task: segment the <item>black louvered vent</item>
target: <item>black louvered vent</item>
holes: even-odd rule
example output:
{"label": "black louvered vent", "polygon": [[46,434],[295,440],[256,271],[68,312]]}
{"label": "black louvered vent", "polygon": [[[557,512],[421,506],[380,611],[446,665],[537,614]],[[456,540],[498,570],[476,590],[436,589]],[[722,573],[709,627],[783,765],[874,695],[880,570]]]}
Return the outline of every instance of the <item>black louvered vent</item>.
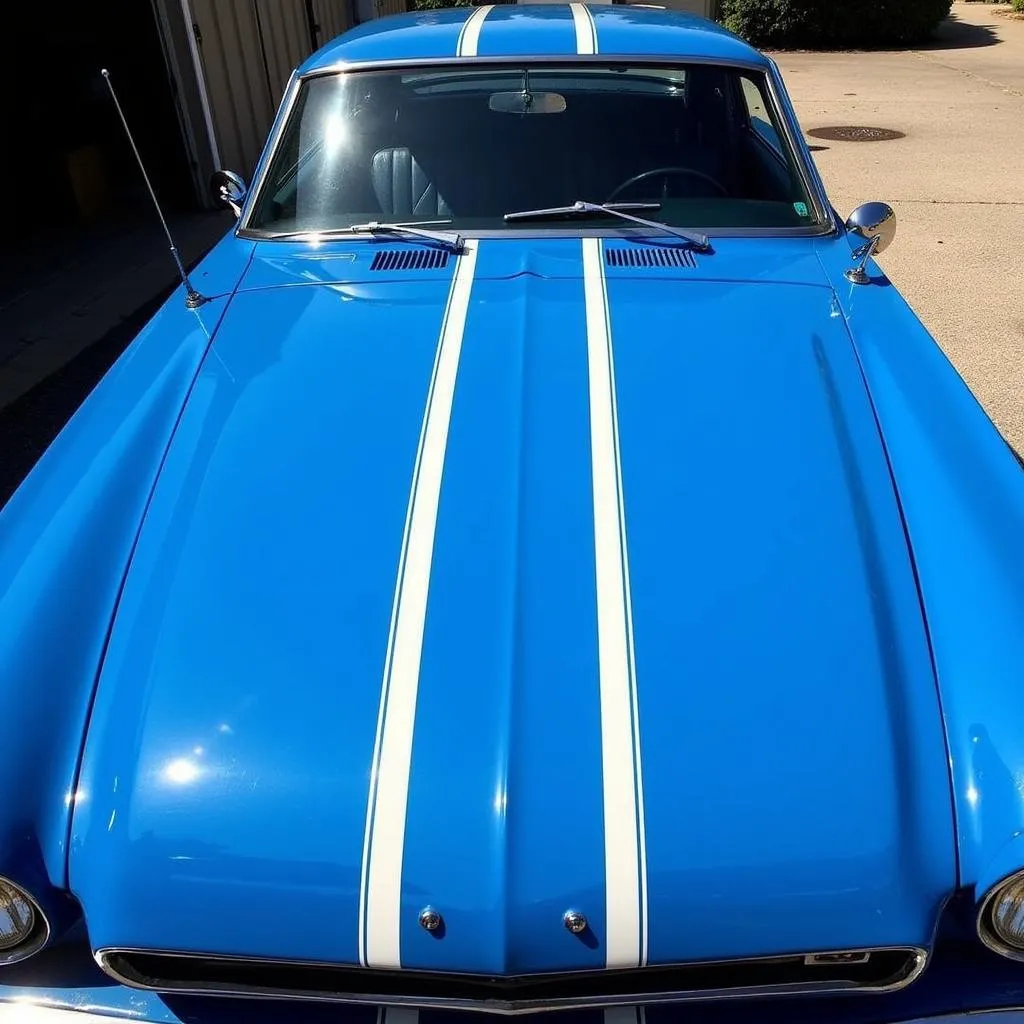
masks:
{"label": "black louvered vent", "polygon": [[644,268],[677,267],[696,268],[696,262],[690,250],[677,247],[638,246],[628,247],[605,248],[605,252],[607,265],[615,267],[637,267]]}
{"label": "black louvered vent", "polygon": [[370,268],[373,271],[413,270],[441,269],[447,265],[450,254],[444,249],[423,247],[416,249],[387,249],[378,251],[375,255]]}

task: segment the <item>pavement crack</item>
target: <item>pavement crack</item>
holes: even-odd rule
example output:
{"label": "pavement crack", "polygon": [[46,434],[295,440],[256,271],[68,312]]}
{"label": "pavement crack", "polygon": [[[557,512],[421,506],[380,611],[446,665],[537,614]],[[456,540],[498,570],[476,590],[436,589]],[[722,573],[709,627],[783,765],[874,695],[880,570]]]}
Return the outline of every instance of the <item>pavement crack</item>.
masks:
{"label": "pavement crack", "polygon": [[1007,94],[1024,98],[1024,92],[996,81],[989,79],[970,71],[934,58],[927,51],[910,50],[913,55],[935,65],[972,79]]}
{"label": "pavement crack", "polygon": [[893,198],[890,202],[910,204],[939,205],[950,205],[963,206],[970,205],[993,206],[1024,206],[1024,200],[993,201],[960,199],[951,200],[927,199]]}

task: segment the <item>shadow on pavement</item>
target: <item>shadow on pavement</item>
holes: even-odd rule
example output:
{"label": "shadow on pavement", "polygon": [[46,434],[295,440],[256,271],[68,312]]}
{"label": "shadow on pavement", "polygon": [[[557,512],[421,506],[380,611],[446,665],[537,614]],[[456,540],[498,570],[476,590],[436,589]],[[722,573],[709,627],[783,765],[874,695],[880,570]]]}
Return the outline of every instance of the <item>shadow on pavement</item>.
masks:
{"label": "shadow on pavement", "polygon": [[993,27],[986,25],[975,25],[961,21],[955,14],[951,14],[935,31],[931,39],[916,48],[923,50],[939,51],[983,47],[995,45],[1001,42]]}

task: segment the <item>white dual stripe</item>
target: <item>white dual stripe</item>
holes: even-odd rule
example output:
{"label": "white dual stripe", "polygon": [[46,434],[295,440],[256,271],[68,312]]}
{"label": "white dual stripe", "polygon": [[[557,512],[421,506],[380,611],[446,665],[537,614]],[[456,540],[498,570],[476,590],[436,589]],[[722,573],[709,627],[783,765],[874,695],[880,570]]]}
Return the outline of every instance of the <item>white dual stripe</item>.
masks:
{"label": "white dual stripe", "polygon": [[401,889],[407,802],[421,655],[439,499],[455,386],[477,255],[476,242],[467,242],[463,254],[458,258],[439,337],[416,458],[399,563],[380,701],[365,825],[359,907],[360,964],[364,966],[388,968],[400,967]]}
{"label": "white dual stripe", "polygon": [[576,51],[578,55],[591,55],[598,53],[596,25],[592,14],[586,5],[582,3],[571,3],[570,7],[574,23],[576,38]]}
{"label": "white dual stripe", "polygon": [[602,245],[599,238],[582,239],[588,357],[596,572],[606,878],[606,958],[608,968],[644,966],[647,960],[647,880],[639,729],[628,559],[626,540],[614,368]]}
{"label": "white dual stripe", "polygon": [[480,34],[484,21],[495,5],[487,5],[475,8],[463,25],[458,38],[456,55],[462,57],[477,57]]}

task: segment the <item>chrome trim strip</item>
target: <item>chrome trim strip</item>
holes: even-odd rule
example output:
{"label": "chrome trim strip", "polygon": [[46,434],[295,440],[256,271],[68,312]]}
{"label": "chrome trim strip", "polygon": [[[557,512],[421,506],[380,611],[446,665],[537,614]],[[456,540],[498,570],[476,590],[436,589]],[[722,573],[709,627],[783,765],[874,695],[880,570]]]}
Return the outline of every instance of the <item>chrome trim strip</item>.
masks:
{"label": "chrome trim strip", "polygon": [[268,185],[268,171],[273,162],[285,128],[290,121],[294,107],[302,85],[305,79],[293,74],[290,80],[260,158],[254,170],[248,193],[236,226],[235,235],[241,238],[250,238],[249,225],[254,210],[262,198],[263,191]]}
{"label": "chrome trim strip", "polygon": [[[764,77],[771,105],[795,160],[797,169],[820,222],[816,234],[832,235],[840,230],[817,169],[808,166],[808,158],[802,139],[794,130],[798,127],[792,105],[782,103],[782,79],[776,64],[767,58],[761,61],[726,60],[676,54],[652,55],[617,54],[585,54],[554,56],[431,58],[345,62],[293,75],[263,153],[254,173],[246,203],[236,229],[236,236],[248,239],[261,239],[250,227],[251,214],[266,184],[267,170],[272,163],[301,85],[308,80],[329,75],[365,71],[435,68],[463,72],[474,66],[516,66],[524,63],[554,65],[585,63],[604,65],[627,63],[631,66],[706,64],[754,72]],[[734,237],[781,237],[791,229],[751,229]],[[715,234],[714,229],[702,229],[706,233]]]}
{"label": "chrome trim strip", "polygon": [[[816,951],[822,953],[902,951],[911,956],[909,969],[894,981],[879,985],[860,985],[848,982],[819,982],[697,991],[639,992],[581,1000],[554,1000],[513,1003],[464,999],[424,1000],[405,996],[273,990],[250,987],[221,987],[214,984],[153,986],[141,984],[120,974],[110,966],[109,957],[128,954],[165,955],[178,958],[315,967],[334,966],[315,962],[233,957],[114,947],[97,950],[93,955],[99,967],[118,982],[132,988],[156,992],[192,995],[274,999],[303,1001],[414,1007],[420,1009],[446,1009],[514,1016],[547,1011],[628,1006],[844,993],[884,994],[905,988],[918,979],[928,964],[928,952],[924,948],[895,946],[855,950]],[[787,956],[687,963],[680,967],[698,967],[716,964],[760,964],[792,959]]]}
{"label": "chrome trim strip", "polygon": [[978,935],[983,944],[996,953],[1006,958],[1020,962],[1024,961],[1024,950],[1018,949],[1008,945],[996,936],[986,923],[986,916],[990,913],[992,901],[996,895],[1004,886],[1013,881],[1024,876],[1024,871],[1018,871],[1007,875],[990,888],[979,904],[976,920],[976,927]]}

